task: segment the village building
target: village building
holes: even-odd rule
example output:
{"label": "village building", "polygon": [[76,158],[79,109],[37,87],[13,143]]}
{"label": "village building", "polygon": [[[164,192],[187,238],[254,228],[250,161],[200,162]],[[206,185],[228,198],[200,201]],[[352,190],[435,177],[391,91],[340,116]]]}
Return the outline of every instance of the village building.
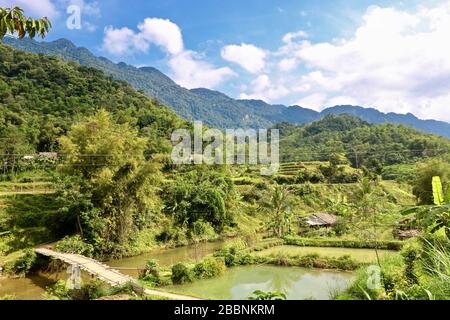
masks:
{"label": "village building", "polygon": [[325,227],[326,228],[333,227],[337,222],[337,216],[335,215],[323,212],[318,212],[320,213],[315,213],[309,216],[305,219],[303,220],[303,224],[309,227],[314,228],[321,228]]}

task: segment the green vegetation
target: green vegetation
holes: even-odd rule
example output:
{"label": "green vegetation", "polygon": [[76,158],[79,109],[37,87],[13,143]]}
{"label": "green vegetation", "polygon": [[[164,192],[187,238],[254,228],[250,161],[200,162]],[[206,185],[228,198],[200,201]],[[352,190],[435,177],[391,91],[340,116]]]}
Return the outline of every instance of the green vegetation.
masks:
{"label": "green vegetation", "polygon": [[349,115],[329,115],[321,120],[305,126],[299,127],[287,124],[277,126],[281,131],[282,138],[280,144],[281,155],[283,162],[290,161],[330,161],[337,155],[343,155],[355,167],[366,167],[377,173],[381,173],[384,166],[388,166],[415,162],[426,158],[444,154],[450,150],[450,143],[447,139],[422,133],[410,128],[389,124],[373,125]]}
{"label": "green vegetation", "polygon": [[13,259],[6,261],[4,268],[7,273],[15,274],[20,276],[24,276],[28,274],[34,265],[36,261],[37,257],[33,250],[28,249],[21,252],[14,257],[9,257]]}
{"label": "green vegetation", "polygon": [[39,19],[34,19],[30,17],[29,18],[25,17],[22,9],[18,7],[14,7],[10,8],[0,8],[0,42],[7,33],[13,34],[17,32],[20,39],[24,38],[28,34],[31,39],[38,35],[43,38],[45,37],[52,25],[48,18],[46,17]]}
{"label": "green vegetation", "polygon": [[181,284],[189,282],[191,282],[193,279],[192,271],[189,268],[189,267],[182,263],[178,263],[172,267],[172,273],[171,278],[173,283],[176,284]]}
{"label": "green vegetation", "polygon": [[260,290],[255,290],[257,291],[253,292],[253,296],[249,297],[249,300],[286,300],[287,298],[285,294],[280,292],[264,292]]}
{"label": "green vegetation", "polygon": [[[372,125],[350,115],[330,116],[306,126],[278,125],[282,132],[281,150],[284,162],[278,175],[271,177],[260,177],[257,166],[176,166],[170,160],[170,136],[174,129],[189,125],[165,107],[123,82],[114,80],[97,70],[42,55],[28,54],[0,45],[0,234],[0,262],[5,271],[23,275],[32,272],[42,265],[31,248],[51,241],[55,250],[103,259],[133,256],[156,247],[170,247],[234,237],[224,248],[200,261],[181,262],[169,267],[159,267],[157,261],[149,260],[139,275],[141,282],[151,287],[185,283],[222,275],[228,267],[263,264],[344,270],[354,270],[367,263],[346,255],[322,255],[316,252],[304,254],[264,250],[285,244],[301,247],[365,248],[374,250],[376,261],[382,272],[382,289],[366,289],[367,274],[360,269],[357,280],[341,298],[374,299],[448,297],[448,255],[450,188],[449,139],[420,133],[413,129],[388,124]],[[92,283],[77,291],[69,291],[60,282],[48,292],[48,299],[95,299],[113,294],[111,290]],[[381,249],[402,250],[400,254],[382,256]],[[310,222],[316,216],[332,217],[328,221]],[[254,294],[259,298],[276,298],[270,293]],[[420,238],[405,242],[409,233]],[[398,231],[408,235],[400,238]]]}
{"label": "green vegetation", "polygon": [[337,299],[348,299],[375,300],[379,299],[388,300],[438,300],[442,299],[447,300],[450,292],[449,281],[449,249],[448,242],[445,244],[440,241],[434,243],[435,239],[431,241],[423,239],[414,241],[404,248],[401,255],[397,256],[389,256],[381,261],[382,278],[381,276],[381,287],[369,289],[367,285],[370,273],[367,271],[367,267],[363,267],[358,271],[357,278],[350,288],[343,294],[338,295]]}
{"label": "green vegetation", "polygon": [[322,247],[331,247],[354,248],[368,248],[372,249],[376,247],[380,249],[393,250],[400,250],[403,244],[403,241],[393,240],[380,240],[376,242],[369,240],[356,240],[334,239],[330,238],[324,239],[305,238],[293,237],[286,237],[285,240],[286,244],[291,245],[305,246]]}
{"label": "green vegetation", "polygon": [[450,137],[450,124],[442,121],[428,120],[422,120],[410,114],[383,113],[375,109],[356,106],[337,106],[326,109],[320,112],[298,106],[271,105],[259,100],[239,100],[233,99],[219,92],[202,88],[189,90],[178,85],[171,79],[153,67],[147,67],[137,68],[122,62],[117,64],[103,57],[97,57],[84,47],[77,47],[70,41],[66,39],[60,39],[50,42],[39,42],[26,39],[20,40],[8,38],[4,42],[21,50],[60,57],[68,61],[73,61],[102,71],[116,79],[125,81],[132,85],[135,89],[144,91],[148,95],[156,98],[164,104],[172,108],[177,114],[185,119],[198,119],[213,127],[220,128],[240,128],[247,127],[260,128],[269,127],[278,123],[285,122],[300,125],[319,120],[329,114],[351,114],[373,124],[381,124],[386,122],[414,127],[419,130],[443,136]]}
{"label": "green vegetation", "polygon": [[[172,131],[183,123],[176,115],[155,101],[134,90],[127,84],[104,76],[102,72],[73,63],[69,63],[50,57],[25,53],[0,44],[0,137],[3,142],[0,146],[3,161],[8,160],[9,165],[1,169],[10,172],[16,172],[28,162],[14,155],[34,154],[40,152],[59,151],[59,138],[64,135],[75,122],[102,109],[113,113],[115,121],[122,124],[128,123],[138,130],[140,136],[147,137],[146,155],[150,156],[156,153],[169,151],[170,145],[169,139]],[[50,167],[55,167],[49,162]]]}
{"label": "green vegetation", "polygon": [[66,281],[59,280],[55,285],[47,289],[45,296],[49,300],[94,300],[98,299],[102,297],[112,296],[120,294],[124,294],[134,298],[136,295],[133,290],[131,283],[120,287],[111,287],[107,285],[100,281],[92,280],[82,285],[81,289],[71,289],[67,288]]}

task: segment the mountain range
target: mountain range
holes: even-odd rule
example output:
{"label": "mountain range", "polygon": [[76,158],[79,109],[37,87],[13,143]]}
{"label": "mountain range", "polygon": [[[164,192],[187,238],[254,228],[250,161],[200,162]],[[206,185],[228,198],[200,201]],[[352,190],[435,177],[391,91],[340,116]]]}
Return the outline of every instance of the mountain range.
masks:
{"label": "mountain range", "polygon": [[180,86],[167,76],[153,67],[144,67],[138,68],[122,62],[115,63],[103,57],[97,57],[86,48],[78,47],[66,38],[50,42],[42,42],[26,39],[5,38],[3,43],[24,51],[56,56],[65,60],[74,61],[86,66],[95,68],[100,70],[116,79],[126,81],[135,88],[156,99],[173,109],[177,114],[186,119],[201,120],[210,126],[221,128],[251,127],[256,128],[273,126],[278,123],[285,122],[299,125],[322,119],[325,115],[334,114],[350,114],[358,117],[370,123],[394,123],[416,128],[421,131],[436,134],[450,138],[450,123],[434,120],[422,120],[411,114],[383,113],[375,109],[348,105],[331,107],[319,112],[299,106],[272,105],[260,100],[240,100],[234,99],[220,92],[203,88],[189,90]]}

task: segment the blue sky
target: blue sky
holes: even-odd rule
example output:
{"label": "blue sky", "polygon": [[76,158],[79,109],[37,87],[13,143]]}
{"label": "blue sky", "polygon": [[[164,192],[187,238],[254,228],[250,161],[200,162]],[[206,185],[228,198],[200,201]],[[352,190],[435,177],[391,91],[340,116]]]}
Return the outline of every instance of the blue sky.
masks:
{"label": "blue sky", "polygon": [[[50,17],[55,26],[46,41],[65,37],[101,56],[139,66],[154,66],[170,76],[181,85],[190,88],[202,86],[222,91],[235,98],[247,98],[262,99],[270,103],[297,104],[319,110],[337,104],[355,104],[374,107],[386,112],[413,113],[422,118],[438,118],[449,122],[450,86],[450,48],[447,40],[450,17],[450,4],[449,0],[411,1],[339,0],[335,1],[283,0],[231,0],[227,1],[209,0],[169,0],[153,1],[135,0],[131,1],[113,0],[12,0],[0,2],[9,5],[16,4],[23,7],[29,15]],[[66,23],[70,15],[66,11],[71,4],[80,8],[80,29],[69,29]]]}

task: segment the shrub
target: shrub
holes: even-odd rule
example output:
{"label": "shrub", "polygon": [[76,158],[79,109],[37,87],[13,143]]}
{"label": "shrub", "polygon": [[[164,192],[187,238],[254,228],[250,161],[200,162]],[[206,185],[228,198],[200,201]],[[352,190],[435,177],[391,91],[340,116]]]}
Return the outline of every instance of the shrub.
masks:
{"label": "shrub", "polygon": [[280,185],[292,185],[296,183],[297,179],[295,176],[287,176],[281,175],[274,178],[274,180]]}
{"label": "shrub", "polygon": [[266,292],[259,290],[257,290],[253,292],[253,296],[249,297],[249,300],[286,300],[287,298],[285,294],[280,292]]}
{"label": "shrub", "polygon": [[46,289],[45,298],[49,300],[94,300],[99,298],[103,296],[107,296],[112,294],[116,294],[118,291],[122,291],[122,286],[120,289],[116,288],[110,289],[106,284],[99,280],[94,280],[90,281],[85,284],[79,289],[69,289],[67,286],[66,281],[62,280],[58,280],[53,286]]}
{"label": "shrub", "polygon": [[420,246],[416,243],[409,243],[402,249],[401,254],[404,260],[405,266],[405,276],[409,283],[413,285],[418,283],[418,279],[414,269],[415,269],[415,264],[418,259],[420,255],[421,250]]}
{"label": "shrub", "polygon": [[70,293],[70,289],[68,289],[66,285],[66,281],[62,280],[58,280],[55,284],[54,286],[46,288],[45,298],[48,300],[71,300],[72,298]]}
{"label": "shrub", "polygon": [[37,256],[33,249],[27,249],[17,258],[13,260],[9,261],[5,263],[5,271],[9,273],[13,273],[20,276],[25,276],[30,272],[32,268],[35,264],[37,259]]}
{"label": "shrub", "polygon": [[94,252],[94,246],[83,241],[81,237],[78,235],[70,237],[66,237],[61,240],[56,244],[55,249],[58,251],[65,253],[78,254],[90,257],[92,257],[92,256]]}
{"label": "shrub", "polygon": [[156,241],[167,244],[171,242],[175,245],[187,245],[188,243],[187,237],[186,235],[188,231],[186,227],[166,226],[161,233],[156,236]]}
{"label": "shrub", "polygon": [[211,225],[211,224],[202,220],[199,220],[194,222],[190,230],[190,237],[191,239],[200,240],[208,240],[212,239],[217,238],[217,235],[214,229]]}
{"label": "shrub", "polygon": [[141,280],[145,281],[151,285],[155,286],[160,284],[160,276],[158,268],[158,264],[156,260],[152,259],[147,261],[145,268],[140,272],[139,277]]}
{"label": "shrub", "polygon": [[268,190],[268,184],[265,182],[258,182],[254,184],[254,187],[258,190]]}
{"label": "shrub", "polygon": [[241,237],[247,247],[251,247],[255,245],[258,241],[259,239],[258,235],[255,230],[247,230],[242,232]]}
{"label": "shrub", "polygon": [[238,239],[231,242],[224,246],[224,248],[216,252],[215,255],[217,257],[223,257],[225,262],[226,267],[230,267],[235,266],[240,264],[240,257],[238,253],[240,253],[241,252],[247,248],[247,243],[243,240],[242,239]]}
{"label": "shrub", "polygon": [[195,277],[199,279],[210,278],[218,276],[222,274],[226,271],[226,268],[225,263],[223,258],[205,258],[200,262],[196,264],[193,270]]}
{"label": "shrub", "polygon": [[176,284],[181,284],[185,283],[192,282],[193,279],[191,270],[184,264],[183,263],[179,263],[172,266],[172,274],[171,278],[173,283]]}

